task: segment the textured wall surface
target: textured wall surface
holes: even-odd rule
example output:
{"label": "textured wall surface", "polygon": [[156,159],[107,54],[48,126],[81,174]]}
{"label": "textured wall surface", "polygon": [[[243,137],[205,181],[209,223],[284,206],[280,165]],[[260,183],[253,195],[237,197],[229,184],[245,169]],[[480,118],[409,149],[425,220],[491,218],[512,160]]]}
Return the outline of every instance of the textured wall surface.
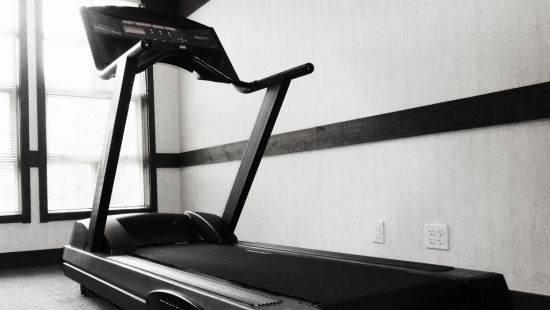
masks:
{"label": "textured wall surface", "polygon": [[[547,246],[550,235],[550,122],[546,120],[487,128],[264,158],[237,231],[241,239],[451,265],[504,273],[512,289],[550,295],[550,251]],[[334,0],[234,1],[212,0],[191,17],[215,28],[242,80],[252,80],[310,60],[316,67],[314,74],[293,82],[275,128],[276,133],[378,114],[542,82],[550,81],[550,19],[550,2],[542,0],[515,1],[357,0],[343,2]],[[189,73],[180,73],[181,149],[185,151],[246,139],[256,115],[262,94],[239,95],[228,86],[194,81]],[[187,208],[221,213],[238,166],[237,162],[182,168],[182,200]],[[430,222],[450,224],[450,251],[427,250],[423,245],[423,226]],[[386,221],[386,245],[371,243],[373,220]]]}
{"label": "textured wall surface", "polygon": [[[180,113],[181,105],[178,101],[180,82],[178,69],[164,64],[155,65],[154,74],[155,102],[155,120],[156,142],[156,153],[177,153],[181,152],[180,141],[179,137],[181,133]],[[181,208],[180,181],[180,173],[179,169],[157,169],[157,201],[160,212],[180,212]]]}
{"label": "textured wall surface", "polygon": [[[542,82],[550,81],[550,20],[546,17],[550,10],[550,2],[544,0],[486,1],[462,0],[440,1],[435,0],[413,1],[355,0],[343,2],[334,0],[312,0],[254,1],[237,0],[233,1],[211,1],[191,17],[215,28],[239,76],[244,80],[257,79],[306,62],[312,62],[317,68],[313,75],[293,81],[274,132],[277,133],[373,115]],[[184,103],[182,113],[182,146],[185,151],[240,140],[247,138],[261,100],[262,94],[240,95],[228,85],[194,81],[192,74],[182,73],[181,96]]]}

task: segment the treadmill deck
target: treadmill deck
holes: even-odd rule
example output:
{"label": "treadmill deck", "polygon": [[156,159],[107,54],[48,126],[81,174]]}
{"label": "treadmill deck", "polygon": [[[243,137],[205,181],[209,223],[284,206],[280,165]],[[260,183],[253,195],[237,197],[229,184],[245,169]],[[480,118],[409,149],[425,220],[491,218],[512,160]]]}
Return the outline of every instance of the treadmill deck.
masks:
{"label": "treadmill deck", "polygon": [[391,309],[418,308],[427,309],[456,306],[465,303],[465,287],[454,281],[440,277],[403,270],[361,263],[354,263],[312,256],[263,250],[240,245],[217,245],[202,243],[192,243],[179,245],[146,247],[136,250],[135,256],[161,264],[190,272],[209,275],[275,294],[292,297],[318,304],[327,309]]}

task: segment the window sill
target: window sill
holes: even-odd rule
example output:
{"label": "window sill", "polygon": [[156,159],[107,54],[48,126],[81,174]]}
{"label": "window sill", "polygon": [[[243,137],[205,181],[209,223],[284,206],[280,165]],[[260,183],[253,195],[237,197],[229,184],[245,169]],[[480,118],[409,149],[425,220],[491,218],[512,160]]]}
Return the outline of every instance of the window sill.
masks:
{"label": "window sill", "polygon": [[[46,214],[42,214],[40,220],[41,223],[55,221],[59,221],[78,220],[83,219],[90,218],[91,214],[91,211],[67,211],[65,212],[49,212]],[[149,207],[133,207],[131,208],[125,208],[109,210],[109,215],[120,214],[134,213],[143,212],[155,212]]]}
{"label": "window sill", "polygon": [[26,223],[29,221],[25,221],[23,214],[12,214],[8,215],[0,215],[0,224],[9,223]]}

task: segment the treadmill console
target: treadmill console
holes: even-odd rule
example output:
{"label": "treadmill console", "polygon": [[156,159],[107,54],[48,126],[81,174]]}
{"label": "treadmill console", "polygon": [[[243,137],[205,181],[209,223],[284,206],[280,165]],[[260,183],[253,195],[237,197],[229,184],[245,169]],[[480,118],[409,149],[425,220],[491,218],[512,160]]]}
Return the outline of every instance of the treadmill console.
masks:
{"label": "treadmill console", "polygon": [[185,52],[183,57],[170,56],[160,61],[178,66],[192,72],[196,71],[203,79],[221,82],[226,82],[217,79],[207,72],[201,72],[201,68],[194,63],[191,59],[199,59],[209,64],[230,78],[238,81],[238,77],[213,28],[204,25],[188,19],[141,8],[105,6],[107,7],[81,7],[81,13],[92,52],[96,69],[101,70],[105,68],[138,42],[144,39],[151,41],[154,45],[161,46],[166,49],[168,45]]}
{"label": "treadmill console", "polygon": [[220,48],[211,29],[186,29],[166,26],[125,19],[126,20],[122,20],[122,29],[124,36],[131,38],[132,37],[139,39],[146,38],[151,40],[185,45],[191,45],[204,48],[218,49]]}

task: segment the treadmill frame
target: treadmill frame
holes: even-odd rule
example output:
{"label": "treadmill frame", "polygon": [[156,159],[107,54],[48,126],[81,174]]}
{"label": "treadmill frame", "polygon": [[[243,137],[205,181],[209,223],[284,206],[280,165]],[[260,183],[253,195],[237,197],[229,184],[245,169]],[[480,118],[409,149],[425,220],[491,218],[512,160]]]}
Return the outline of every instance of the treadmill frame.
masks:
{"label": "treadmill frame", "polygon": [[[91,252],[98,252],[105,248],[104,232],[118,163],[135,75],[146,66],[138,62],[138,57],[145,47],[150,48],[149,43],[141,41],[128,53],[121,56],[116,62],[116,77],[114,89],[103,147],[102,158],[98,175],[87,240],[87,250]],[[259,86],[251,91],[255,91],[265,87],[267,88],[259,113],[244,152],[243,157],[223,214],[222,221],[226,223],[232,232],[234,232],[265,150],[288,89],[292,79],[313,72],[313,67],[311,63],[256,82]],[[147,59],[154,59],[158,58],[154,56]],[[303,70],[304,74],[296,73]]]}
{"label": "treadmill frame", "polygon": [[[113,97],[104,142],[101,165],[97,180],[93,206],[84,248],[79,248],[69,245],[64,248],[63,259],[63,268],[66,275],[85,287],[118,305],[130,309],[147,310],[147,296],[152,292],[167,290],[185,295],[201,309],[255,309],[259,307],[231,296],[228,292],[245,292],[248,297],[257,295],[278,302],[260,305],[265,309],[302,309],[307,310],[322,309],[321,305],[243,286],[237,283],[202,274],[174,268],[174,275],[160,275],[160,270],[168,266],[143,259],[139,264],[123,263],[119,259],[131,261],[132,255],[113,256],[101,252],[107,247],[104,235],[109,206],[115,178],[135,75],[141,71],[166,57],[180,54],[177,48],[169,50],[155,50],[149,41],[142,40],[105,69],[100,75],[109,76],[116,67],[116,78]],[[252,83],[232,80],[207,64],[199,63],[202,68],[235,85],[240,92],[248,93],[267,88],[266,93],[243,157],[221,220],[234,232],[279,112],[292,79],[311,73],[314,65],[307,64]],[[248,250],[298,255],[314,259],[335,260],[353,264],[363,264],[403,270],[414,273],[426,273],[435,277],[451,279],[464,285],[468,291],[468,297],[459,309],[488,309],[496,304],[501,309],[511,309],[504,276],[497,274],[449,267],[376,258],[256,243],[240,242],[231,246],[244,247]],[[205,285],[183,281],[184,274],[204,279]],[[176,279],[176,274],[181,274],[182,279]]]}
{"label": "treadmill frame", "polygon": [[[154,290],[167,290],[183,294],[198,305],[202,309],[216,310],[249,309],[285,310],[290,309],[311,310],[324,308],[310,301],[295,299],[289,296],[277,295],[204,274],[180,269],[139,258],[140,266],[122,262],[119,258],[137,259],[130,255],[114,256],[102,253],[90,253],[69,245],[64,248],[63,261],[64,274],[95,293],[126,309],[147,310],[145,296]],[[313,259],[330,260],[369,266],[378,266],[390,269],[402,270],[406,272],[430,275],[437,278],[449,279],[462,285],[465,299],[456,309],[474,309],[478,310],[501,309],[512,309],[504,277],[500,274],[428,264],[307,249],[252,242],[240,242],[231,246],[243,247],[247,250],[267,252],[301,256]],[[214,285],[197,285],[192,282],[166,276],[154,271],[156,268],[173,268],[174,273],[186,273],[213,281],[225,287],[221,290]],[[251,294],[273,299],[279,302],[257,306],[226,294],[228,290],[246,290]],[[441,309],[437,304],[425,309]]]}

